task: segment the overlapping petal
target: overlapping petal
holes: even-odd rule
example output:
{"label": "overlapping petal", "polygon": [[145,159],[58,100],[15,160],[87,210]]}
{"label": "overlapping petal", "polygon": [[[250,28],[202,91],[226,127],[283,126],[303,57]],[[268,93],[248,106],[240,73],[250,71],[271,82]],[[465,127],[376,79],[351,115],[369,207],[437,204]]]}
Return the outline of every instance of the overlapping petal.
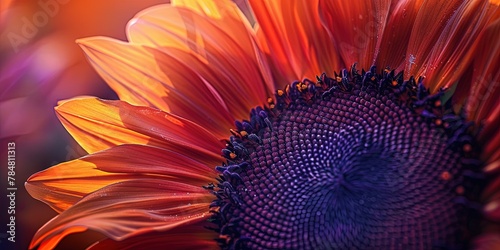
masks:
{"label": "overlapping petal", "polygon": [[[133,44],[153,47],[167,54],[171,54],[172,49],[177,49],[193,55],[192,59],[184,58],[183,62],[197,72],[201,68],[203,72],[210,68],[215,79],[205,79],[206,83],[212,86],[219,95],[221,100],[226,102],[231,114],[247,116],[249,108],[259,105],[274,91],[271,75],[260,51],[255,44],[254,33],[244,16],[233,3],[226,3],[226,1],[213,1],[193,2],[189,1],[185,4],[181,2],[174,2],[179,6],[162,5],[145,10],[129,23],[128,30],[129,41]],[[180,70],[174,67],[165,67],[163,71]],[[194,58],[200,60],[193,63]],[[245,99],[237,98],[241,95]]]}
{"label": "overlapping petal", "polygon": [[[98,250],[100,249],[105,250],[118,249],[122,250],[145,249],[169,249],[178,250],[183,249],[187,250],[196,249],[204,250],[213,249],[220,249],[213,239],[218,235],[212,233],[205,228],[203,223],[198,223],[193,225],[181,226],[165,232],[159,233],[151,233],[123,240],[124,241],[116,241],[109,239],[101,241],[93,245],[88,249],[93,250]],[[193,238],[193,234],[198,237]]]}
{"label": "overlapping petal", "polygon": [[[484,125],[479,135],[479,140],[483,148],[481,156],[485,164],[484,172],[487,174],[491,181],[483,192],[484,214],[488,220],[500,223],[500,134],[498,130],[500,123],[500,73],[497,66],[500,65],[500,45],[495,41],[500,41],[500,20],[497,20],[489,26],[478,40],[475,49],[471,54],[471,82],[461,82],[461,90],[465,92],[469,91],[468,100],[465,107],[467,113],[472,121]],[[486,249],[500,241],[497,230],[494,225],[487,223],[487,227],[484,231],[490,234],[477,239],[478,249]]]}
{"label": "overlapping petal", "polygon": [[474,241],[474,245],[473,249],[478,250],[494,250],[498,249],[498,246],[500,246],[500,235],[499,235],[495,233],[491,233],[483,235],[482,235],[475,239]]}
{"label": "overlapping petal", "polygon": [[207,166],[205,158],[197,159],[188,152],[181,153],[151,146],[126,144],[85,156],[79,159],[59,164],[31,176],[28,180],[26,187],[31,196],[46,203],[58,212],[62,212],[80,200],[86,195],[111,184],[143,177],[159,177],[166,180],[177,181],[197,186],[202,186],[213,181],[216,176],[214,169]]}
{"label": "overlapping petal", "polygon": [[255,1],[249,1],[258,24],[257,28],[257,36],[260,47],[267,55],[270,62],[275,73],[274,78],[278,85],[282,85],[296,80],[300,80],[305,77],[313,79],[318,75],[324,72],[331,73],[335,69],[342,66],[336,52],[334,45],[322,25],[317,14],[318,1],[291,1],[287,0],[271,1]]}
{"label": "overlapping petal", "polygon": [[81,232],[86,229],[91,229],[102,233],[113,240],[122,240],[134,236],[154,231],[164,231],[188,223],[192,223],[206,219],[205,216],[209,217],[208,207],[213,198],[211,194],[201,187],[193,185],[171,181],[160,178],[148,178],[144,177],[109,185],[87,196],[47,223],[35,234],[30,249],[40,244],[40,248],[52,249],[62,237],[75,232]]}
{"label": "overlapping petal", "polygon": [[406,63],[405,70],[408,75],[426,76],[426,84],[430,87],[432,92],[436,91],[441,87],[449,87],[454,84],[466,69],[467,61],[466,56],[476,39],[487,26],[497,16],[498,6],[490,5],[488,1],[439,1],[437,2],[425,1],[422,5],[417,15],[410,39],[405,57],[409,60],[413,54],[412,64]]}
{"label": "overlapping petal", "polygon": [[[30,247],[52,248],[66,235],[91,229],[105,234],[109,239],[94,245],[96,249],[149,247],[200,248],[212,249],[215,245],[201,229],[199,222],[208,218],[208,205],[214,197],[201,187],[213,181],[217,174],[211,168],[221,162],[220,150],[234,120],[247,118],[249,109],[263,103],[276,87],[292,81],[349,66],[356,61],[364,68],[374,65],[405,70],[407,76],[427,76],[425,83],[433,92],[442,87],[458,83],[459,105],[467,95],[466,110],[471,120],[485,124],[479,139],[484,148],[482,158],[486,163],[485,173],[497,177],[500,168],[500,135],[497,130],[500,123],[499,74],[500,46],[493,41],[500,41],[499,7],[484,1],[385,1],[351,2],[283,0],[271,1],[249,0],[258,24],[253,28],[235,4],[227,0],[186,1],[179,0],[170,5],[162,5],[142,11],[130,23],[127,30],[129,43],[100,37],[79,40],[80,45],[97,71],[118,94],[122,101],[107,101],[94,98],[81,98],[61,102],[56,110],[63,125],[90,155],[76,160],[60,164],[32,176],[25,186],[32,196],[45,202],[61,214],[49,222],[37,232]],[[483,197],[486,204],[483,210],[487,218],[494,221],[500,220],[499,178],[487,187]],[[498,236],[485,235],[477,241],[480,247],[497,242]]]}
{"label": "overlapping petal", "polygon": [[427,78],[424,83],[431,88],[431,92],[435,92],[441,87],[449,87],[454,84],[467,68],[468,62],[466,56],[477,37],[488,25],[498,17],[498,6],[491,4],[487,1],[393,1],[374,1],[354,3],[327,1],[320,1],[319,13],[323,22],[336,46],[345,66],[349,66],[353,62],[359,62],[360,66],[366,68],[374,64],[381,68],[388,67],[399,70],[405,70],[405,78],[423,76]]}
{"label": "overlapping petal", "polygon": [[500,125],[500,72],[498,68],[500,64],[500,44],[493,41],[500,41],[500,20],[497,20],[488,27],[477,42],[471,56],[472,72],[470,72],[472,78],[472,82],[459,86],[464,91],[468,91],[469,93],[467,104],[465,108],[469,118],[477,123],[483,123],[484,127],[479,138],[484,146],[484,155],[489,157],[490,161],[500,160],[500,133],[497,132]]}
{"label": "overlapping petal", "polygon": [[[171,111],[206,127],[211,131],[219,136],[227,131],[233,124],[234,118],[228,108],[229,103],[221,97],[209,82],[224,80],[213,74],[213,70],[188,53],[177,49],[169,48],[169,54],[164,53],[166,49],[162,51],[152,48],[125,43],[105,38],[91,38],[79,41],[99,73],[119,95],[121,100],[137,105],[155,107],[167,111]],[[236,109],[245,106],[244,101],[240,101]],[[147,100],[142,100],[145,96]]]}
{"label": "overlapping petal", "polygon": [[387,22],[381,38],[380,46],[377,52],[376,65],[381,69],[387,67],[389,67],[398,71],[405,70],[405,67],[409,65],[413,59],[405,57],[408,45],[415,21],[424,0],[409,0],[405,1],[392,1]]}
{"label": "overlapping petal", "polygon": [[144,144],[161,147],[179,152],[189,152],[192,156],[206,159],[211,163],[220,159],[220,149],[224,144],[203,127],[181,117],[149,107],[142,107],[134,106],[122,101],[109,101],[96,98],[79,98],[61,102],[55,109],[62,123],[68,131],[87,152],[92,153],[118,145],[125,144]]}
{"label": "overlapping petal", "polygon": [[335,2],[337,1],[319,0],[319,15],[330,36],[330,40],[334,43],[337,49],[337,55],[342,58],[342,67],[348,67],[355,62],[358,62],[359,66],[366,69],[375,63],[375,59],[379,53],[384,53],[379,50],[389,13],[391,5],[391,1],[347,1]]}

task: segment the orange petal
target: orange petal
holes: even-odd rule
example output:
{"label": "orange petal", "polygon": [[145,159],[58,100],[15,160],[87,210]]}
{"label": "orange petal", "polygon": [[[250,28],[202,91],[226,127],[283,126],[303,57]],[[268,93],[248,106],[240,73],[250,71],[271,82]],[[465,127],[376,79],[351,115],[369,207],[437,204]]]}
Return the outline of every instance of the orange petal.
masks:
{"label": "orange petal", "polygon": [[[208,65],[203,64],[194,56],[177,49],[168,49],[169,55],[155,49],[125,43],[105,38],[88,38],[79,41],[99,73],[118,94],[120,99],[135,105],[150,106],[173,112],[204,126],[218,136],[227,137],[227,131],[233,127],[235,118],[228,108],[229,104],[213,87],[209,82],[226,82],[224,78],[214,75]],[[240,98],[234,106],[240,109],[245,108],[247,117],[249,108]],[[234,89],[226,87],[225,93]]]}
{"label": "orange petal", "polygon": [[129,46],[125,43],[117,40],[105,37],[97,37],[76,40],[85,53],[91,64],[99,74],[118,95],[120,99],[135,105],[148,106],[156,107],[164,110],[169,111],[169,107],[164,100],[168,95],[169,91],[166,87],[171,85],[170,81],[157,65],[154,56],[143,48]]}
{"label": "orange petal", "polygon": [[156,146],[180,152],[188,152],[193,155],[214,161],[220,158],[220,151],[225,145],[204,128],[181,117],[152,108],[133,106],[125,102],[101,100],[96,98],[79,98],[61,102],[56,109],[57,115],[66,129],[80,144],[87,152],[91,153],[122,144],[144,144]]}
{"label": "orange petal", "polygon": [[[155,49],[129,44],[106,38],[87,38],[78,41],[90,59],[97,71],[118,94],[120,99],[135,105],[156,107],[166,111],[171,111],[185,115],[189,118],[203,117],[207,126],[215,124],[220,128],[224,128],[224,132],[228,131],[228,126],[233,124],[234,119],[229,112],[224,100],[207,85],[205,80],[200,78],[191,66],[190,61],[199,66],[200,62],[196,58],[185,53],[178,54],[182,51],[171,50],[172,54],[179,55],[175,58]],[[206,119],[206,113],[212,121]],[[178,57],[182,58],[181,62]]]}
{"label": "orange petal", "polygon": [[57,165],[33,175],[27,180],[26,187],[31,196],[46,203],[58,212],[62,212],[77,202],[86,195],[106,186],[115,183],[130,180],[144,176],[159,176],[167,180],[183,180],[184,183],[201,186],[214,181],[216,176],[214,167],[218,162],[208,167],[205,159],[198,159],[188,152],[184,154],[151,146],[129,145],[118,146],[83,157],[79,159]]}
{"label": "orange petal", "polygon": [[278,82],[281,85],[304,78],[314,79],[316,75],[319,75],[324,72],[331,73],[336,70],[341,66],[335,47],[322,25],[318,16],[318,1],[283,0],[281,1],[249,1],[258,25],[257,34],[260,47],[265,51],[273,65],[273,69],[280,75],[274,78],[284,82]]}
{"label": "orange petal", "polygon": [[319,5],[319,14],[323,23],[327,29],[331,37],[337,48],[339,55],[342,59],[344,68],[358,61],[359,66],[366,69],[375,63],[375,58],[377,57],[382,39],[382,35],[385,29],[391,5],[390,1],[345,1],[341,2],[325,0],[320,0]]}
{"label": "orange petal", "polygon": [[[246,104],[246,117],[250,108],[261,104],[272,91],[272,79],[270,73],[262,59],[260,52],[255,44],[253,31],[244,16],[233,3],[215,1],[208,5],[215,6],[217,10],[211,7],[201,10],[199,4],[211,1],[192,3],[189,9],[167,5],[161,5],[146,10],[140,13],[128,25],[128,36],[131,43],[154,47],[168,54],[175,48],[193,55],[209,69],[213,71],[218,78],[213,81],[206,81],[220,93],[223,99],[229,102]],[[183,62],[197,71],[200,66],[192,66],[191,60]]]}
{"label": "orange petal", "polygon": [[122,240],[134,236],[154,231],[165,231],[184,224],[204,220],[209,216],[208,207],[213,197],[203,188],[182,183],[150,178],[138,178],[134,180],[113,184],[88,195],[79,202],[54,218],[37,231],[31,243],[30,248],[40,245],[40,248],[50,249],[56,246],[59,240],[70,233],[79,232],[86,228],[100,232],[114,240]]}
{"label": "orange petal", "polygon": [[195,249],[220,249],[213,239],[217,238],[217,234],[208,230],[204,227],[204,223],[197,223],[193,225],[181,226],[162,233],[150,233],[123,240],[124,241],[116,241],[109,239],[101,241],[91,246],[88,250],[100,250],[98,249],[107,250],[118,249],[122,250],[145,249],[168,249],[177,250],[184,249],[188,250]]}

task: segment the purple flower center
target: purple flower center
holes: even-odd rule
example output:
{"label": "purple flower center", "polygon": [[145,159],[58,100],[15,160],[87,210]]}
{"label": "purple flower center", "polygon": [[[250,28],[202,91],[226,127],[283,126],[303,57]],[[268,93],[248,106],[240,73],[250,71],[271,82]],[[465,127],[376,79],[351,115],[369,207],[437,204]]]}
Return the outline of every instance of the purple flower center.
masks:
{"label": "purple flower center", "polygon": [[374,68],[360,74],[353,65],[350,72],[344,70],[332,79],[323,74],[316,83],[308,80],[292,83],[276,94],[276,102],[270,100],[269,107],[252,109],[250,121],[236,122],[236,129],[223,152],[228,162],[217,168],[221,173],[219,184],[207,186],[217,197],[212,204],[214,214],[211,219],[217,226],[216,230],[222,237],[218,240],[222,248],[253,249],[412,249],[457,248],[467,246],[467,240],[476,232],[477,217],[473,207],[481,188],[477,181],[480,163],[476,160],[477,150],[471,133],[473,127],[451,111],[445,90],[432,95],[412,78],[407,81],[402,81],[402,74],[395,75],[393,71],[387,70],[378,75]]}

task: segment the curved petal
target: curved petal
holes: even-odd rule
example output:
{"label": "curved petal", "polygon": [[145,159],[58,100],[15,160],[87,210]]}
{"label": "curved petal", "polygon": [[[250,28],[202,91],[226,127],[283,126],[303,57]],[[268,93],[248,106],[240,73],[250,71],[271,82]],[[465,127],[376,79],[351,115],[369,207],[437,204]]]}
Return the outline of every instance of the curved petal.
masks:
{"label": "curved petal", "polygon": [[379,69],[382,69],[388,67],[400,71],[404,70],[406,65],[410,59],[405,58],[412,30],[415,20],[424,0],[409,0],[405,1],[394,1],[390,11],[386,27],[383,34],[376,60],[376,64]]}
{"label": "curved petal", "polygon": [[225,145],[204,128],[181,117],[149,107],[137,107],[121,101],[109,101],[96,98],[78,98],[60,102],[56,109],[57,115],[66,129],[87,152],[91,153],[122,144],[146,144],[160,147],[180,152],[188,152],[202,159],[206,158],[214,161],[220,159],[220,151]]}
{"label": "curved petal", "polygon": [[209,216],[208,211],[209,204],[213,198],[211,194],[201,187],[161,179],[147,178],[137,178],[135,179],[110,185],[90,194],[74,205],[50,221],[37,231],[31,243],[30,248],[37,246],[49,249],[53,248],[59,240],[69,234],[89,229],[100,232],[113,240],[120,240],[154,231],[165,231],[185,224],[203,220]]}
{"label": "curved petal", "polygon": [[[234,3],[225,1],[200,1],[184,5],[180,2],[175,2],[180,6],[161,5],[150,8],[138,14],[128,25],[128,36],[131,43],[157,48],[165,53],[169,54],[171,49],[175,48],[193,55],[209,68],[215,72],[219,79],[218,81],[208,81],[221,95],[223,99],[233,103],[245,102],[247,111],[252,107],[258,105],[273,92],[272,78],[267,66],[263,61],[261,53],[255,44],[253,31],[245,18]],[[246,96],[245,100],[237,99],[236,91]],[[233,90],[228,94],[228,89]],[[191,66],[188,60],[187,65]]]}
{"label": "curved petal", "polygon": [[[223,133],[227,134],[228,129],[233,126],[234,118],[231,114],[226,103],[207,81],[224,80],[214,76],[207,65],[203,65],[196,57],[175,49],[169,49],[171,56],[154,49],[130,44],[107,38],[87,38],[78,41],[84,50],[97,71],[118,94],[120,99],[135,105],[156,107],[166,111],[172,111],[207,127],[219,135]],[[209,79],[203,79],[199,72],[208,72],[204,75]],[[245,106],[243,101],[239,101],[237,107]]]}
{"label": "curved petal", "polygon": [[126,46],[127,43],[106,37],[95,37],[91,38],[80,39],[76,41],[81,47],[91,64],[97,72],[119,96],[121,100],[128,102],[135,105],[156,107],[169,112],[169,108],[164,99],[168,96],[169,92],[166,86],[171,86],[169,79],[156,64],[154,56],[149,52],[142,48],[138,47]]}
{"label": "curved petal", "polygon": [[412,76],[418,76],[425,75],[423,71],[427,69],[427,61],[433,48],[439,37],[447,27],[450,27],[452,22],[450,19],[453,13],[459,9],[462,2],[466,5],[466,2],[458,0],[453,1],[439,1],[435,2],[431,1],[423,1],[422,5],[418,8],[418,12],[414,22],[406,53],[405,72],[407,77]]}
{"label": "curved petal", "polygon": [[481,142],[484,146],[483,155],[483,159],[491,162],[500,159],[500,133],[497,132],[500,125],[500,72],[498,68],[500,64],[500,44],[492,41],[500,41],[500,19],[491,24],[480,38],[477,43],[474,50],[471,51],[472,57],[471,62],[473,67],[471,87],[463,86],[465,91],[469,90],[468,92],[468,100],[465,108],[469,118],[477,123],[482,123],[484,126],[479,136]]}
{"label": "curved petal", "polygon": [[426,85],[431,88],[431,92],[435,92],[441,87],[451,87],[466,69],[468,62],[464,57],[468,52],[479,34],[493,19],[498,7],[490,4],[486,1],[465,1],[457,0],[455,1],[425,1],[422,5],[416,18],[408,44],[408,49],[406,53],[407,60],[405,67],[405,71],[407,75],[422,76],[426,76]]}
{"label": "curved petal", "polygon": [[[198,1],[186,0],[172,0],[171,5],[177,7],[183,7],[191,10],[200,15],[210,18],[210,21],[215,22],[219,25],[219,28],[223,30],[233,39],[237,41],[241,41],[244,43],[243,47],[248,48],[252,48],[252,30],[249,21],[234,1],[228,0],[202,0]],[[236,31],[244,32],[243,34],[233,33]]]}
{"label": "curved petal", "polygon": [[474,245],[473,249],[478,250],[493,250],[498,249],[498,246],[500,246],[500,236],[496,233],[487,233],[489,234],[485,234],[481,235],[474,239],[473,245]]}
{"label": "curved petal", "polygon": [[[496,193],[487,199],[483,209],[484,214],[487,219],[494,222],[500,222],[500,194],[497,190]],[[498,189],[498,180],[496,180],[496,185]]]}
{"label": "curved petal", "polygon": [[79,159],[59,164],[31,176],[25,185],[27,190],[31,196],[46,203],[59,213],[67,209],[88,194],[111,184],[148,176],[154,176],[168,180],[181,180],[185,183],[197,186],[202,186],[214,181],[217,174],[213,168],[218,162],[211,166],[207,166],[207,159],[199,159],[185,152],[184,154],[151,146],[129,144],[118,146],[83,157]]}
{"label": "curved petal", "polygon": [[319,5],[319,13],[322,23],[327,29],[332,41],[335,43],[339,55],[342,59],[344,67],[348,67],[357,61],[359,66],[366,69],[374,64],[379,50],[391,6],[391,1],[382,0],[362,1],[341,1],[341,2],[325,0],[320,0]]}
{"label": "curved petal", "polygon": [[324,72],[331,73],[341,66],[334,44],[330,40],[326,31],[321,24],[318,15],[318,1],[285,0],[269,1],[257,1],[250,0],[250,4],[258,24],[257,35],[260,47],[267,54],[269,59],[272,63],[274,71],[280,75],[274,77],[278,83],[282,85],[304,78],[314,79],[316,75],[319,75]]}
{"label": "curved petal", "polygon": [[123,240],[124,241],[116,241],[108,239],[98,242],[90,247],[89,250],[109,250],[118,249],[122,250],[145,249],[166,249],[179,250],[183,249],[188,250],[196,249],[205,250],[211,249],[214,250],[219,248],[214,239],[217,237],[217,234],[206,229],[203,224],[207,223],[197,223],[197,224],[178,227],[163,233],[150,233]]}

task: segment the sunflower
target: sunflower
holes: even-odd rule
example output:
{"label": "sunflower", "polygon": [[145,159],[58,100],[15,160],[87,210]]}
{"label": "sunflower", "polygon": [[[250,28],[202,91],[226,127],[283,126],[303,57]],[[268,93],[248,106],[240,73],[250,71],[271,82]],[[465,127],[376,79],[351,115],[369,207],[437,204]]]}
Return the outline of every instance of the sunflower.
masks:
{"label": "sunflower", "polygon": [[35,234],[30,247],[53,248],[66,235],[92,229],[108,237],[91,248],[109,248],[262,249],[387,249],[474,248],[491,249],[499,246],[500,197],[498,172],[500,167],[499,100],[500,21],[498,5],[487,1],[385,1],[355,2],[282,0],[278,1],[249,1],[256,24],[251,24],[234,3],[227,1],[201,1],[177,1],[145,10],[130,21],[127,31],[128,42],[102,37],[87,38],[78,41],[94,68],[119,96],[120,100],[111,101],[90,97],[81,97],[59,102],[56,112],[63,125],[89,155],[51,167],[30,177],[26,185],[28,192],[60,213]]}

